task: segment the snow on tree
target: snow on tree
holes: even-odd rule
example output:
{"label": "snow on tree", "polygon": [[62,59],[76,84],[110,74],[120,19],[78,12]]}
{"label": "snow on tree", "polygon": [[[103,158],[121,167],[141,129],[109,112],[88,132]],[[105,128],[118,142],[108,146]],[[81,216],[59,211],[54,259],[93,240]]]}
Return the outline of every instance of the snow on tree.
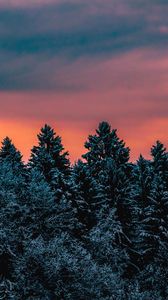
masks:
{"label": "snow on tree", "polygon": [[92,227],[96,225],[99,212],[102,206],[105,202],[105,199],[103,197],[103,193],[100,185],[91,174],[90,170],[86,164],[79,160],[75,165],[72,171],[71,178],[71,183],[72,203],[76,211],[76,216],[78,221],[77,234],[82,236],[83,234],[85,235]]}
{"label": "snow on tree", "polygon": [[52,182],[55,175],[55,172],[59,171],[66,175],[69,173],[69,161],[67,157],[68,156],[68,152],[64,152],[64,148],[62,144],[60,136],[57,136],[54,131],[49,125],[45,125],[37,136],[38,138],[38,146],[34,146],[32,149],[31,154],[29,165],[32,168],[36,168],[43,173],[47,181],[50,183]]}
{"label": "snow on tree", "polygon": [[148,197],[148,205],[146,205],[142,218],[141,227],[142,228],[140,234],[143,240],[143,244],[142,248],[144,259],[148,258],[147,264],[155,258],[161,259],[165,264],[167,260],[167,257],[164,257],[163,254],[168,245],[168,191],[165,190],[164,185],[160,176],[156,176],[152,184],[150,195]]}
{"label": "snow on tree", "polygon": [[22,160],[22,156],[20,152],[16,148],[9,137],[6,137],[2,142],[2,146],[0,150],[0,162],[5,161],[11,164],[15,172],[22,171],[23,171],[24,167],[23,161]]}
{"label": "snow on tree", "polygon": [[38,169],[33,169],[30,174],[31,179],[29,183],[27,188],[28,198],[28,206],[30,210],[30,223],[32,238],[35,238],[41,235],[45,238],[48,239],[60,231],[72,231],[74,224],[74,218],[75,218],[73,209],[70,201],[66,198],[66,194],[62,195],[61,199],[56,197],[55,191],[53,191],[42,173],[40,173]]}
{"label": "snow on tree", "polygon": [[9,138],[4,138],[0,152],[0,299],[18,300],[22,299],[33,300],[77,300],[114,300],[163,300],[168,299],[168,290],[166,280],[168,276],[168,157],[165,146],[158,140],[151,150],[152,160],[147,160],[141,154],[137,162],[129,163],[129,149],[107,122],[101,122],[94,135],[90,135],[85,145],[87,152],[83,155],[84,161],[78,161],[74,166],[70,166],[68,155],[64,150],[61,140],[50,126],[46,125],[42,128],[38,136],[38,145],[33,147],[30,160],[27,166],[23,163],[21,154],[12,143]]}
{"label": "snow on tree", "polygon": [[89,165],[93,165],[94,163],[95,168],[100,162],[107,159],[107,158],[111,158],[115,161],[117,165],[125,164],[129,159],[129,148],[124,146],[126,145],[125,144],[122,139],[121,141],[117,135],[117,131],[118,130],[114,129],[112,131],[110,126],[107,122],[104,122],[100,123],[95,135],[89,135],[88,140],[85,144],[85,148],[89,151],[85,154],[81,156],[87,161]]}
{"label": "snow on tree", "polygon": [[153,159],[152,164],[154,171],[156,174],[160,175],[164,183],[165,183],[168,189],[168,154],[166,151],[166,149],[163,144],[159,141],[157,141],[155,145],[151,148],[151,154]]}
{"label": "snow on tree", "polygon": [[101,263],[105,264],[110,265],[114,272],[116,272],[122,276],[125,268],[127,264],[127,260],[130,260],[125,250],[122,246],[121,240],[123,235],[121,223],[117,220],[116,215],[115,209],[113,207],[105,219],[103,209],[100,213],[99,219],[99,223],[92,229],[89,235],[89,240],[91,244],[91,250],[95,259]]}
{"label": "snow on tree", "polygon": [[[109,265],[97,263],[92,257],[88,250],[84,248],[82,244],[67,234],[65,233],[59,235],[47,242],[40,237],[32,241],[27,248],[26,254],[19,263],[21,276],[17,289],[23,300],[33,295],[34,299],[43,299],[44,294],[47,299],[74,299],[85,300],[94,299],[92,300],[100,299],[104,300],[109,299],[112,297],[119,300],[122,299],[122,283],[116,273],[113,273]],[[26,285],[26,289],[21,288]]]}

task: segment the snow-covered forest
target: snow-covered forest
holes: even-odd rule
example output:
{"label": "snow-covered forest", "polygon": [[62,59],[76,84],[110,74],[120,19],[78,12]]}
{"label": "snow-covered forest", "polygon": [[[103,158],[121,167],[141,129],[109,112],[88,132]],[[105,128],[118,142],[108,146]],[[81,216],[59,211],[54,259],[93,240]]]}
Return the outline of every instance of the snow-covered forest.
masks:
{"label": "snow-covered forest", "polygon": [[168,153],[162,143],[158,141],[151,147],[151,160],[147,160],[141,154],[136,163],[131,163],[129,157],[129,149],[107,122],[101,122],[94,135],[89,135],[85,145],[85,153],[80,160],[72,166],[62,144],[61,139],[50,126],[45,125],[38,135],[38,144],[32,148],[29,162],[24,164],[20,153],[8,137],[3,140],[0,152],[0,299],[19,300],[122,300],[168,300],[168,287],[167,283],[168,273]]}

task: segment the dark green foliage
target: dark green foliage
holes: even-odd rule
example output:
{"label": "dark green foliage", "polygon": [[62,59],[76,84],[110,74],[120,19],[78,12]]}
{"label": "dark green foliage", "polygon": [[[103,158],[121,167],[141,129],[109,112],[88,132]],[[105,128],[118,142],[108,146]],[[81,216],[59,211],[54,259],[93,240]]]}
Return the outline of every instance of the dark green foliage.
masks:
{"label": "dark green foliage", "polygon": [[142,216],[140,237],[142,235],[143,242],[142,251],[143,249],[144,258],[148,258],[149,261],[153,261],[156,257],[166,263],[166,257],[163,256],[163,254],[167,248],[168,244],[168,191],[165,190],[163,183],[160,177],[156,177],[152,185],[151,191],[148,197],[148,204],[145,208],[144,212]]}
{"label": "dark green foliage", "polygon": [[22,158],[21,154],[16,148],[12,142],[9,138],[10,137],[6,137],[3,141],[2,143],[2,147],[0,151],[0,158],[3,159],[8,159],[8,161],[16,162],[20,163]]}
{"label": "dark green foliage", "polygon": [[94,227],[97,223],[98,216],[97,215],[102,206],[105,202],[105,199],[103,197],[103,193],[101,185],[98,183],[92,175],[88,166],[81,161],[77,161],[79,162],[74,166],[71,177],[71,184],[72,198],[73,204],[76,209],[76,214],[79,224],[79,230],[78,235],[82,235],[87,233],[90,229]]}
{"label": "dark green foliage", "polygon": [[121,165],[129,161],[129,148],[125,147],[125,143],[117,137],[116,129],[111,130],[111,129],[110,125],[106,122],[101,122],[103,123],[100,123],[95,135],[89,135],[88,140],[85,144],[85,148],[89,151],[87,153],[83,155],[83,158],[86,159],[89,165],[94,165],[95,168],[101,161],[108,159],[106,158],[111,158],[115,161],[117,165]]}
{"label": "dark green foliage", "polygon": [[157,141],[151,150],[152,160],[147,160],[141,155],[136,163],[129,163],[129,149],[107,122],[101,122],[95,134],[89,137],[85,145],[87,153],[83,155],[84,161],[79,160],[74,166],[70,166],[68,155],[64,150],[60,137],[55,135],[54,131],[50,126],[45,125],[38,136],[38,145],[33,147],[30,160],[27,165],[23,163],[21,154],[14,146],[9,138],[5,138],[0,149],[0,300],[136,300],[168,300],[168,289],[167,285],[168,271],[168,154],[163,144]]}
{"label": "dark green foliage", "polygon": [[14,172],[17,174],[23,174],[24,166],[22,159],[22,155],[21,154],[12,143],[12,141],[7,137],[3,140],[2,145],[2,146],[0,150],[0,161],[3,162],[10,163]]}
{"label": "dark green foliage", "polygon": [[153,146],[151,150],[151,154],[153,158],[152,164],[153,166],[154,172],[160,176],[163,182],[166,186],[168,189],[168,152],[167,154],[166,149],[164,146],[161,142],[157,141],[156,143],[157,144]]}
{"label": "dark green foliage", "polygon": [[[67,199],[67,193],[62,191],[61,193],[61,197],[58,198],[56,193],[53,191],[48,183],[45,179],[44,175],[37,170],[38,169],[33,169],[30,174],[31,179],[27,186],[27,190],[28,198],[27,204],[29,209],[30,220],[29,221],[31,224],[31,230],[30,234],[32,234],[32,238],[35,238],[41,235],[43,238],[48,239],[57,233],[61,231],[72,231],[74,226],[75,218],[74,211],[72,207],[70,199]],[[57,187],[60,189],[62,187]]]}
{"label": "dark green foliage", "polygon": [[[28,246],[26,250],[26,255],[18,262],[22,277],[17,287],[18,291],[17,292],[21,295],[22,299],[29,299],[30,295],[34,295],[34,299],[43,299],[45,293],[45,299],[82,299],[80,300],[89,299],[108,299],[107,296],[114,295],[115,299],[119,299],[122,293],[121,288],[122,284],[118,279],[117,274],[113,272],[110,266],[102,265],[96,262],[91,256],[88,250],[78,241],[66,234],[60,234],[46,243],[41,237],[32,241]],[[22,288],[24,285],[25,289]]]}
{"label": "dark green foliage", "polygon": [[68,156],[68,152],[63,152],[64,148],[61,142],[61,138],[55,134],[54,130],[48,125],[45,125],[41,130],[37,137],[38,137],[38,146],[34,146],[31,153],[30,163],[29,164],[31,168],[36,168],[41,172],[42,172],[46,179],[49,183],[54,185],[54,180],[56,176],[58,171],[62,172],[63,174],[67,174],[69,171],[69,161],[67,157]]}

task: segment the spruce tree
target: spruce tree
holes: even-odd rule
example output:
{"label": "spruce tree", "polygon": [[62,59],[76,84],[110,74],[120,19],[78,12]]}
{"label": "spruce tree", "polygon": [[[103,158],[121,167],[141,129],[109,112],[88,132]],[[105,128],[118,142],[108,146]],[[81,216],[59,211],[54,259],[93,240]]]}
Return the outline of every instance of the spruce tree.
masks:
{"label": "spruce tree", "polygon": [[142,223],[142,228],[143,230],[141,234],[144,240],[143,247],[143,252],[149,254],[149,261],[155,258],[161,259],[165,264],[166,260],[166,257],[163,257],[162,251],[168,247],[168,191],[165,190],[163,182],[161,177],[158,174],[153,180],[150,194],[148,197],[148,204],[145,209],[143,216]]}
{"label": "spruce tree", "polygon": [[68,156],[68,152],[64,152],[64,148],[61,141],[61,138],[55,134],[54,130],[48,125],[45,125],[41,130],[37,137],[38,137],[38,146],[34,146],[31,152],[31,157],[29,163],[30,168],[35,168],[39,170],[45,177],[48,183],[54,185],[55,175],[58,171],[66,175],[69,173],[69,165],[70,165],[69,161],[67,157]]}
{"label": "spruce tree", "polygon": [[17,175],[16,169],[8,162],[4,160],[0,164],[0,294],[1,296],[4,290],[8,298],[5,299],[12,299],[13,296],[13,289],[15,285],[15,262],[23,255],[24,249],[24,233],[27,226],[26,221],[28,216],[28,212],[26,202],[26,198],[22,196],[26,195],[25,185],[23,181],[22,182],[22,177]]}
{"label": "spruce tree", "polygon": [[42,173],[40,173],[38,169],[33,169],[30,174],[30,180],[27,187],[27,196],[28,200],[27,203],[30,211],[29,213],[30,217],[29,222],[29,228],[31,229],[30,233],[32,236],[32,238],[36,238],[39,236],[43,236],[44,239],[49,239],[59,232],[65,231],[70,232],[73,230],[75,219],[74,211],[73,210],[70,199],[66,199],[66,193],[62,194],[61,198],[58,199],[57,194],[53,190],[47,181]]}
{"label": "spruce tree", "polygon": [[24,165],[22,160],[22,156],[20,152],[16,149],[15,145],[14,145],[9,137],[6,137],[2,142],[2,146],[0,150],[0,162],[4,162],[10,163],[15,173],[20,174],[18,173],[23,173]]}
{"label": "spruce tree", "polygon": [[167,188],[168,188],[168,154],[165,147],[164,146],[160,141],[157,141],[155,145],[151,148],[151,154],[153,159],[152,164],[153,168],[155,173],[159,175],[162,179]]}
{"label": "spruce tree", "polygon": [[130,197],[133,165],[129,163],[129,148],[125,146],[124,140],[120,140],[115,129],[111,130],[110,125],[106,122],[100,123],[95,135],[89,136],[88,141],[84,144],[88,151],[83,157],[86,161],[87,166],[90,170],[90,172],[100,186],[103,192],[102,195],[102,202],[104,202],[103,213],[105,218],[108,216],[111,209],[115,209],[115,215],[116,219],[120,222],[122,230],[120,232],[120,239],[118,239],[118,242],[123,249],[132,249],[132,243],[131,239],[132,235],[134,209],[133,206],[133,202]]}
{"label": "spruce tree", "polygon": [[96,225],[98,220],[98,214],[101,208],[105,201],[103,198],[103,192],[100,185],[91,174],[90,170],[86,164],[79,160],[73,168],[71,178],[71,191],[72,203],[76,211],[76,216],[78,221],[77,232],[79,229],[78,235],[85,235],[90,231],[92,227]]}
{"label": "spruce tree", "polygon": [[150,202],[150,197],[154,175],[152,167],[150,161],[145,159],[141,154],[138,160],[134,172],[134,182],[131,195],[131,198],[134,202],[135,221],[134,224],[134,234],[133,243],[135,252],[135,256],[133,258],[135,262],[140,269],[143,269],[144,265],[147,263],[148,259],[148,253],[143,251],[144,243],[144,238],[143,238],[145,234],[143,223],[143,221],[146,215],[146,210],[148,206],[149,208]]}
{"label": "spruce tree", "polygon": [[141,274],[139,280],[140,285],[142,289],[150,290],[151,289],[155,291],[161,297],[158,299],[167,299],[168,294],[168,290],[164,280],[168,277],[168,257],[167,253],[168,245],[168,192],[165,188],[164,184],[160,175],[156,175],[152,183],[151,188],[150,194],[148,197],[148,204],[145,209],[141,221],[141,230],[139,231],[139,235],[141,239],[141,250],[143,261]]}
{"label": "spruce tree", "polygon": [[100,123],[95,135],[90,135],[87,142],[86,141],[85,146],[89,151],[83,155],[84,160],[85,159],[91,174],[95,179],[98,185],[99,183],[103,191],[102,197],[106,200],[106,207],[115,207],[119,204],[117,202],[119,198],[119,194],[128,193],[126,190],[129,186],[129,180],[128,176],[130,175],[132,166],[128,163],[129,157],[129,148],[125,147],[125,143],[117,136],[116,130],[111,130],[110,125],[106,122]]}
{"label": "spruce tree", "polygon": [[122,246],[121,240],[123,235],[121,223],[117,220],[116,216],[116,212],[113,207],[105,218],[104,215],[103,208],[99,214],[99,221],[95,227],[90,231],[89,236],[89,240],[92,254],[94,258],[97,261],[102,264],[103,263],[111,266],[114,273],[117,272],[121,278],[124,274],[124,271],[128,263],[129,258],[125,250]]}
{"label": "spruce tree", "polygon": [[[128,194],[129,186],[129,178],[132,171],[132,165],[128,163],[129,157],[129,148],[125,147],[125,143],[117,136],[116,130],[111,130],[110,125],[106,122],[100,123],[95,135],[89,136],[88,140],[85,144],[85,146],[88,150],[88,152],[82,156],[87,161],[86,163],[92,175],[95,179],[97,183],[102,187],[103,193],[102,197],[106,203],[107,210],[109,208],[119,207],[118,214],[122,213],[121,212],[121,203]],[[118,215],[118,216],[120,220],[120,216]]]}
{"label": "spruce tree", "polygon": [[117,135],[117,130],[115,129],[111,130],[111,128],[108,122],[104,122],[100,123],[95,135],[89,135],[88,140],[85,144],[85,148],[89,151],[85,154],[81,156],[86,160],[88,164],[95,167],[101,163],[99,162],[101,162],[109,158],[111,158],[116,162],[117,166],[127,163],[129,159],[129,148],[124,146],[126,145],[125,144],[122,139],[121,141]]}
{"label": "spruce tree", "polygon": [[86,144],[87,153],[83,155],[84,161],[78,161],[74,166],[70,167],[67,152],[64,152],[60,137],[56,135],[49,125],[45,125],[38,136],[38,145],[32,149],[30,161],[26,168],[23,163],[21,154],[12,143],[9,138],[5,138],[0,149],[0,299],[29,299],[48,300],[52,299],[107,300],[144,300],[148,299],[159,300],[164,300],[168,298],[168,289],[166,283],[168,275],[168,154],[163,144],[157,141],[151,150],[152,160],[147,160],[141,155],[136,163],[129,163],[129,150],[123,141],[118,138],[116,130],[112,130],[107,122],[102,122],[94,135],[90,135]]}
{"label": "spruce tree", "polygon": [[33,294],[33,299],[64,299],[95,300],[100,299],[105,300],[110,299],[123,300],[122,283],[116,271],[115,273],[109,264],[101,263],[93,259],[91,254],[82,244],[67,233],[58,234],[54,238],[47,242],[40,236],[27,245],[26,254],[18,263],[19,267],[19,274],[22,274],[18,283],[16,289],[21,299],[31,299]]}
{"label": "spruce tree", "polygon": [[2,146],[0,150],[0,167],[2,168],[2,172],[6,169],[6,173],[11,173],[11,176],[13,176],[13,187],[17,196],[17,199],[20,204],[24,204],[26,196],[26,189],[27,175],[27,170],[26,165],[24,165],[20,151],[16,149],[15,145],[12,142],[7,136],[2,142]]}

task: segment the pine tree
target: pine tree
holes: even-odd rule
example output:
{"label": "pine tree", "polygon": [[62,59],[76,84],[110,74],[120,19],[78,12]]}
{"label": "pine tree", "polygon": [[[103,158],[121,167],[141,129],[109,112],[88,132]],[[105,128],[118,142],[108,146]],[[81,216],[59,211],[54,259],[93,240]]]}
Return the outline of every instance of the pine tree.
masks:
{"label": "pine tree", "polygon": [[134,202],[135,221],[134,222],[134,233],[133,242],[135,253],[135,254],[132,258],[139,268],[142,269],[148,260],[148,253],[143,251],[144,244],[144,240],[143,235],[144,237],[145,233],[143,225],[143,221],[146,215],[146,210],[147,208],[150,204],[150,197],[154,175],[152,167],[151,162],[147,160],[141,155],[140,156],[135,167],[134,174],[134,182],[132,187],[131,198]]}
{"label": "pine tree", "polygon": [[100,123],[95,135],[93,136],[90,135],[87,142],[86,141],[85,146],[89,151],[85,154],[83,156],[86,160],[89,168],[92,175],[95,179],[97,183],[102,187],[103,193],[102,197],[106,203],[107,212],[109,208],[117,208],[117,212],[119,220],[124,222],[124,214],[128,221],[130,215],[126,216],[126,206],[129,207],[126,203],[129,197],[130,184],[129,179],[131,176],[132,169],[132,165],[128,163],[129,157],[129,148],[125,147],[125,143],[117,136],[116,130],[111,130],[110,125],[106,122]]}
{"label": "pine tree", "polygon": [[95,227],[91,231],[89,235],[89,240],[91,244],[91,252],[93,253],[93,257],[100,263],[109,264],[113,270],[114,274],[116,271],[122,278],[129,259],[125,249],[122,246],[122,235],[123,237],[122,227],[121,223],[117,220],[116,216],[116,212],[114,208],[110,210],[108,216],[107,214],[105,219],[103,209],[99,212],[99,221]]}
{"label": "pine tree", "polygon": [[[3,280],[0,284],[0,298],[5,290],[7,299],[16,299],[13,295],[13,288],[15,284],[14,274],[15,272],[15,262],[23,255],[24,247],[24,233],[26,226],[26,221],[28,214],[27,207],[25,201],[27,199],[20,197],[26,194],[25,188],[25,184],[22,183],[22,177],[17,175],[16,169],[14,169],[10,162],[5,161],[1,161],[0,174],[0,281]],[[7,288],[12,287],[12,290]]]}
{"label": "pine tree", "polygon": [[163,182],[161,177],[157,175],[154,179],[152,185],[150,194],[148,197],[148,204],[146,207],[143,215],[142,226],[143,231],[141,233],[144,241],[143,246],[143,253],[148,254],[149,261],[154,259],[156,257],[160,257],[161,261],[163,258],[164,264],[167,260],[162,255],[164,251],[168,246],[168,191],[165,190]]}
{"label": "pine tree", "polygon": [[88,140],[85,144],[85,148],[89,151],[85,154],[81,156],[86,160],[88,164],[92,166],[94,165],[94,168],[98,167],[100,163],[109,158],[111,158],[116,162],[117,166],[127,163],[129,159],[129,148],[124,146],[126,145],[125,144],[122,139],[121,141],[117,135],[116,131],[118,130],[114,129],[112,131],[110,126],[107,122],[104,122],[100,123],[95,135],[89,135]]}
{"label": "pine tree", "polygon": [[151,150],[151,154],[153,158],[152,165],[155,173],[159,175],[162,179],[168,189],[168,154],[166,151],[166,149],[163,144],[159,141],[158,140],[154,146],[153,146]]}
{"label": "pine tree", "polygon": [[20,152],[21,151],[18,151],[12,142],[7,136],[2,142],[2,146],[0,150],[0,162],[4,162],[10,163],[15,173],[20,174],[18,173],[23,173],[24,165],[22,160],[22,156]]}
{"label": "pine tree", "polygon": [[167,299],[168,294],[168,290],[164,279],[168,277],[168,257],[167,253],[168,245],[168,192],[165,188],[164,184],[160,175],[156,175],[152,183],[150,193],[148,197],[148,204],[145,209],[142,216],[141,221],[141,230],[139,231],[139,235],[141,239],[141,253],[143,259],[141,269],[141,274],[139,278],[139,282],[142,289],[147,291],[152,290],[156,291],[161,299]]}
{"label": "pine tree", "polygon": [[31,152],[31,156],[30,160],[29,165],[32,168],[36,168],[41,172],[42,172],[48,182],[53,185],[54,183],[55,178],[55,174],[59,171],[66,175],[69,173],[69,161],[67,157],[68,156],[68,152],[64,152],[64,148],[61,142],[61,138],[55,134],[54,130],[48,125],[45,125],[41,130],[37,137],[38,137],[38,146],[34,146]]}
{"label": "pine tree", "polygon": [[122,229],[120,233],[120,238],[118,242],[126,249],[130,252],[132,248],[132,239],[134,224],[135,215],[134,206],[134,199],[131,197],[132,193],[132,184],[129,179],[126,173],[124,168],[121,167],[117,168],[116,164],[112,159],[108,159],[107,163],[104,169],[100,173],[100,180],[102,188],[104,192],[104,199],[106,199],[104,210],[105,216],[108,215],[111,209],[115,209],[115,215],[116,219],[120,222]]}
{"label": "pine tree", "polygon": [[73,205],[76,210],[76,216],[78,221],[77,232],[79,229],[78,235],[85,235],[92,227],[96,225],[98,217],[98,214],[101,208],[105,201],[103,198],[103,193],[100,185],[94,178],[91,174],[90,170],[86,164],[79,160],[75,165],[72,171],[71,180],[71,187],[72,201]]}
{"label": "pine tree", "polygon": [[[135,174],[135,181],[137,185],[136,186],[138,190],[139,203],[142,208],[145,207],[148,203],[148,197],[150,193],[151,189],[151,187],[154,177],[153,169],[152,168],[151,163],[150,161],[145,159],[141,154],[137,162],[137,166]],[[136,188],[135,191],[136,193]]]}
{"label": "pine tree", "polygon": [[54,237],[56,233],[64,231],[70,232],[73,230],[75,219],[74,211],[72,207],[70,199],[66,199],[66,193],[62,193],[61,197],[57,198],[57,192],[56,194],[46,180],[43,174],[37,169],[33,169],[30,174],[30,180],[27,187],[28,199],[28,206],[30,210],[29,215],[30,215],[29,226],[31,230],[30,234],[32,235],[32,238],[36,238],[41,235],[44,238],[48,240],[49,238]]}
{"label": "pine tree", "polygon": [[94,135],[90,136],[85,145],[87,153],[83,155],[84,162],[79,160],[72,168],[59,138],[50,126],[45,125],[38,136],[38,146],[33,147],[30,161],[27,167],[23,163],[21,154],[14,146],[9,138],[5,138],[0,149],[0,299],[27,300],[35,299],[42,300],[58,299],[101,300],[144,300],[148,299],[159,300],[168,299],[168,289],[166,281],[168,274],[168,154],[163,144],[157,141],[151,150],[152,160],[147,160],[141,155],[136,163],[129,163],[129,150],[123,141],[118,138],[116,130],[112,130],[107,122],[102,122]]}
{"label": "pine tree", "polygon": [[18,262],[19,268],[19,274],[23,274],[22,275],[16,287],[21,299],[29,299],[33,294],[33,299],[67,299],[92,300],[103,299],[101,300],[114,299],[119,300],[123,299],[122,294],[122,282],[116,272],[113,271],[109,264],[102,264],[93,259],[91,253],[77,240],[66,233],[63,233],[58,235],[47,243],[41,236],[31,242],[27,247],[25,256]]}

